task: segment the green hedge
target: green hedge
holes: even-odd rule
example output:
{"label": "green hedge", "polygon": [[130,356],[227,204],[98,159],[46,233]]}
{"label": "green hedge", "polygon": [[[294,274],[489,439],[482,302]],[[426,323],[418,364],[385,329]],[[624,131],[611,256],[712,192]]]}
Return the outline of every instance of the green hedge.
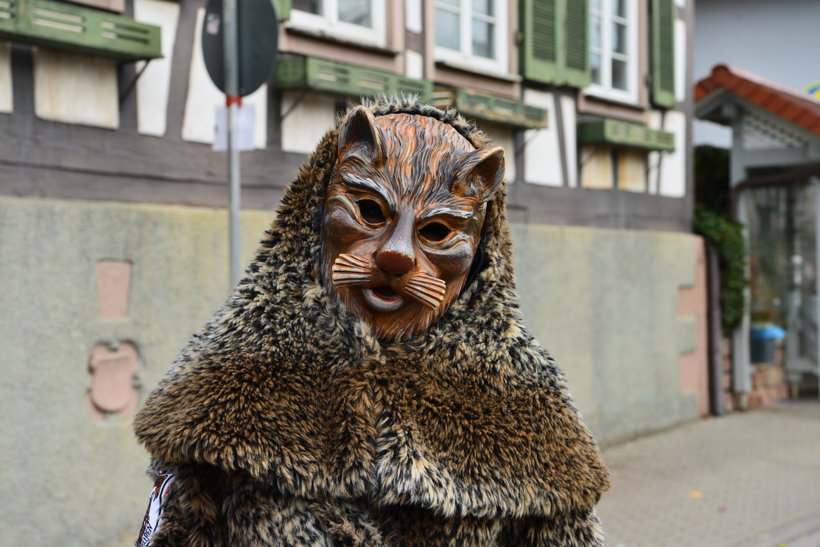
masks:
{"label": "green hedge", "polygon": [[747,251],[740,224],[731,221],[729,208],[731,193],[729,169],[730,153],[726,148],[702,145],[694,148],[695,194],[696,206],[693,231],[702,236],[718,255],[721,279],[720,302],[723,329],[729,331],[739,326],[743,318],[745,301],[744,290],[748,283],[745,266]]}
{"label": "green hedge", "polygon": [[713,247],[718,256],[720,268],[720,300],[722,325],[725,330],[730,330],[739,326],[743,317],[745,300],[743,292],[747,284],[745,276],[745,266],[746,248],[740,224],[729,220],[724,216],[699,208],[695,211],[694,222],[694,232],[704,237],[707,243]]}

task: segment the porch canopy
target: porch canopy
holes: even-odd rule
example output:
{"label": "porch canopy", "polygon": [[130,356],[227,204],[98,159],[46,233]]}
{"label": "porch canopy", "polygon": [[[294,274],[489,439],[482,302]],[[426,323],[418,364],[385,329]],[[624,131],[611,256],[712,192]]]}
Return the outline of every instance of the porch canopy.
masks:
{"label": "porch canopy", "polygon": [[818,270],[820,251],[820,101],[805,93],[729,65],[716,65],[708,76],[695,85],[696,117],[732,128],[732,141],[730,170],[733,215],[744,225],[745,237],[750,250],[748,274],[752,282],[746,298],[746,312],[742,324],[733,334],[733,391],[741,396],[741,405],[752,388],[752,356],[750,352],[750,336],[752,324],[778,324],[787,331],[784,366],[793,394],[811,374],[820,382],[820,338],[817,333],[820,314],[820,276]]}

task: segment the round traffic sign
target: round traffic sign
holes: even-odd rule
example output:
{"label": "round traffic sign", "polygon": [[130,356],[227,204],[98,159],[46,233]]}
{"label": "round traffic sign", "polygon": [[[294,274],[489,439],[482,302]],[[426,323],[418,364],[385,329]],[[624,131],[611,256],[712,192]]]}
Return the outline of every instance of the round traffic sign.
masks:
{"label": "round traffic sign", "polygon": [[[246,96],[258,89],[267,79],[272,71],[276,62],[278,38],[278,23],[274,6],[272,0],[236,0],[237,8],[238,64],[239,96]],[[226,93],[223,27],[223,0],[208,0],[202,31],[202,49],[207,71],[215,85],[224,93]]]}

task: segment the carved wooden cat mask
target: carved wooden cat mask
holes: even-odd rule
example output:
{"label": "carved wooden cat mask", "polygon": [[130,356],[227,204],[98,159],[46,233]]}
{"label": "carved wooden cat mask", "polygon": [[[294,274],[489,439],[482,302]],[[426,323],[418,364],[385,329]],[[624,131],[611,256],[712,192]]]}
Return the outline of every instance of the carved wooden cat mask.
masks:
{"label": "carved wooden cat mask", "polygon": [[477,149],[451,126],[426,115],[396,114],[374,117],[365,107],[356,107],[343,122],[339,131],[338,156],[324,203],[322,268],[326,284],[353,312],[367,321],[379,338],[386,340],[403,340],[422,333],[447,310],[464,285],[478,246],[487,204],[501,184],[504,171],[504,153],[501,147]]}

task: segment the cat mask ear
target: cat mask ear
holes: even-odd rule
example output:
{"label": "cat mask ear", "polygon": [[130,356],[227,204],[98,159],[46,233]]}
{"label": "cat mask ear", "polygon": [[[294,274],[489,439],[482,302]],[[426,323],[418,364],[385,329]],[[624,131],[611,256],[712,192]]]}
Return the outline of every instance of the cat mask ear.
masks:
{"label": "cat mask ear", "polygon": [[452,192],[462,195],[475,197],[482,202],[486,202],[490,200],[501,185],[505,171],[505,155],[502,147],[496,147],[481,149],[469,153],[462,157],[461,163],[453,183]]}
{"label": "cat mask ear", "polygon": [[355,156],[365,161],[373,162],[377,167],[383,164],[385,155],[381,132],[369,110],[362,106],[357,106],[349,114],[342,123],[339,130],[338,147],[339,156],[342,160],[348,157]]}

